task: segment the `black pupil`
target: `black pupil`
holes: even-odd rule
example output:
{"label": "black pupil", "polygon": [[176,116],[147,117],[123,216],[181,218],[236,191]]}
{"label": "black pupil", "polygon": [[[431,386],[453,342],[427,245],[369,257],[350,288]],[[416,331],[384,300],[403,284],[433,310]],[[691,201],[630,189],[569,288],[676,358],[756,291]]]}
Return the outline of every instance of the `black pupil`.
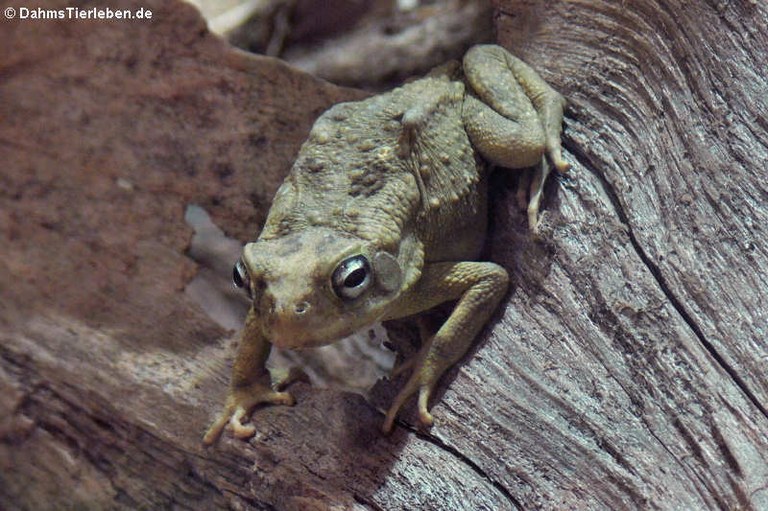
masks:
{"label": "black pupil", "polygon": [[365,281],[366,273],[365,269],[361,268],[357,268],[350,273],[344,280],[344,286],[348,288],[356,287]]}
{"label": "black pupil", "polygon": [[240,272],[239,264],[235,264],[234,268],[233,269],[233,281],[235,285],[239,288],[241,288],[244,286],[244,282],[242,276]]}

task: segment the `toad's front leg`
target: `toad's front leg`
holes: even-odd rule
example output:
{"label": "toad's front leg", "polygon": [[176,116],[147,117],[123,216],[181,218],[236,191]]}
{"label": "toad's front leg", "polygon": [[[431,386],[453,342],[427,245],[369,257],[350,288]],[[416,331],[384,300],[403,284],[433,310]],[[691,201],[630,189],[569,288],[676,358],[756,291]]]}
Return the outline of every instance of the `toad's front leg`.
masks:
{"label": "toad's front leg", "polygon": [[418,401],[419,419],[423,426],[430,426],[433,420],[429,410],[429,399],[441,375],[464,355],[497,306],[508,287],[508,274],[503,268],[493,263],[483,262],[459,262],[455,263],[436,263],[426,265],[417,286],[399,299],[391,318],[408,316],[428,309],[447,301],[459,299],[451,314],[435,335],[429,339],[425,339],[414,366],[414,370],[407,383],[395,398],[386,415],[382,430],[386,433],[391,432],[397,413],[406,401],[418,391],[419,395]]}
{"label": "toad's front leg", "polygon": [[268,371],[265,364],[269,356],[271,345],[263,331],[257,312],[252,308],[248,314],[237,355],[234,363],[230,388],[224,409],[205,434],[202,442],[207,446],[215,443],[227,425],[231,428],[235,437],[245,439],[254,435],[255,429],[252,424],[243,424],[243,420],[247,420],[254,407],[261,403],[292,405],[296,402],[290,393],[277,391],[292,379],[296,379],[297,375],[292,373],[278,374]]}

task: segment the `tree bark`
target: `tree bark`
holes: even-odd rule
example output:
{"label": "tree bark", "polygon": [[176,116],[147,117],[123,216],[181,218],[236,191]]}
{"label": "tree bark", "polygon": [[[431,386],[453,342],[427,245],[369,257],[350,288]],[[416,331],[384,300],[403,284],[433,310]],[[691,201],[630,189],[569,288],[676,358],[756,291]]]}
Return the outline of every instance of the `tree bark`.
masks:
{"label": "tree bark", "polygon": [[[184,291],[197,269],[187,254],[192,232],[183,220],[186,205],[201,204],[225,231],[243,241],[254,238],[275,191],[316,117],[332,103],[363,97],[363,92],[335,87],[271,59],[246,55],[209,34],[195,9],[169,0],[121,1],[113,8],[152,9],[152,21],[4,20],[0,46],[0,312],[0,507],[7,509],[413,509],[768,509],[768,248],[768,188],[763,174],[768,157],[768,7],[762,2],[598,1],[498,2],[498,42],[530,63],[569,100],[564,139],[573,174],[546,187],[540,240],[532,239],[515,200],[514,178],[495,176],[489,257],[509,269],[515,282],[503,306],[466,359],[443,380],[431,432],[416,431],[411,409],[390,437],[380,437],[381,412],[354,393],[295,385],[296,407],[266,407],[255,413],[256,437],[248,443],[225,437],[216,448],[202,449],[200,437],[223,401],[236,334],[215,324]],[[397,389],[393,381],[375,389],[377,404]]]}

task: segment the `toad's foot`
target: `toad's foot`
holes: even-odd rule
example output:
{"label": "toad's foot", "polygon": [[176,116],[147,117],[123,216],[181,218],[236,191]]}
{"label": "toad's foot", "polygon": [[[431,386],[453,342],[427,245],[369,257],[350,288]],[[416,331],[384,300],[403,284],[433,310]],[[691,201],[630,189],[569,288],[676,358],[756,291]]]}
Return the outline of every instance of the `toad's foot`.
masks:
{"label": "toad's foot", "polygon": [[255,435],[255,428],[253,424],[244,424],[248,419],[253,409],[260,404],[295,405],[295,399],[290,393],[279,391],[293,381],[302,380],[307,381],[306,373],[294,367],[291,371],[281,370],[273,370],[270,377],[266,374],[250,385],[231,388],[223,411],[209,428],[203,439],[203,445],[211,445],[216,442],[225,428],[229,426],[236,438],[247,439]]}
{"label": "toad's foot", "polygon": [[[527,211],[529,227],[534,237],[538,237],[539,233],[539,212],[545,183],[550,171],[550,164],[546,158],[542,157],[541,161],[531,172],[527,172],[521,177],[516,196],[517,201],[520,208]],[[552,167],[559,173],[568,177],[569,164],[561,159],[558,164],[552,159]]]}
{"label": "toad's foot", "polygon": [[547,144],[547,155],[556,171],[563,176],[569,177],[571,165],[563,159],[560,141],[555,142],[548,139]]}
{"label": "toad's foot", "polygon": [[538,228],[539,224],[539,212],[541,201],[543,194],[544,184],[549,173],[549,166],[545,158],[542,158],[541,163],[534,171],[532,180],[529,186],[529,201],[527,209],[529,228],[534,236],[538,238],[539,232]]}
{"label": "toad's foot", "polygon": [[428,402],[434,388],[436,382],[423,382],[419,371],[415,371],[401,391],[399,392],[386,414],[385,420],[382,426],[383,433],[388,434],[392,431],[397,414],[402,407],[417,391],[419,392],[418,403],[418,412],[420,425],[425,428],[432,426],[433,422],[433,417],[428,408]]}
{"label": "toad's foot", "polygon": [[395,398],[386,415],[382,428],[384,433],[391,432],[398,412],[409,398],[418,392],[418,417],[422,426],[427,427],[433,425],[433,418],[428,409],[429,400],[440,377],[465,354],[477,334],[486,322],[506,291],[508,283],[508,273],[497,264],[480,262],[444,262],[425,264],[419,284],[402,296],[393,308],[398,313],[398,317],[406,317],[423,310],[427,310],[447,300],[459,299],[454,310],[433,336],[427,329],[421,328],[422,346],[413,365],[414,370],[407,382]]}

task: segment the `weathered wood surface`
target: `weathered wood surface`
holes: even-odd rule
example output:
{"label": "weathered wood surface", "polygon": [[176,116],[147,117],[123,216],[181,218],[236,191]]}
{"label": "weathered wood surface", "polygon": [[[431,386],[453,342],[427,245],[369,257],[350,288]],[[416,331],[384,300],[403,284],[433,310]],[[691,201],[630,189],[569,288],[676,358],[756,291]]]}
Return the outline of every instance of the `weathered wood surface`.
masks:
{"label": "weathered wood surface", "polygon": [[156,15],[153,22],[6,21],[0,33],[0,483],[2,509],[205,509],[228,506],[237,509],[503,509],[768,509],[768,284],[768,186],[764,177],[768,153],[768,9],[764,2],[595,1],[501,2],[498,19],[499,42],[528,60],[570,100],[566,124],[566,158],[573,163],[573,177],[547,187],[542,242],[530,241],[509,180],[498,179],[490,255],[512,271],[515,284],[503,309],[463,365],[446,377],[432,432],[418,435],[405,423],[388,439],[377,435],[381,415],[357,395],[296,385],[297,407],[259,410],[257,439],[247,443],[224,439],[216,449],[201,449],[199,439],[224,395],[233,334],[217,326],[183,292],[196,267],[185,254],[191,233],[182,216],[187,203],[203,204],[224,229],[244,240],[252,237],[271,195],[315,117],[331,103],[360,94],[334,88],[276,62],[235,52],[208,34],[194,10],[161,0],[142,0]]}
{"label": "weathered wood surface", "polygon": [[[431,68],[461,55],[474,44],[493,42],[493,8],[489,0],[439,0],[435,2],[416,2],[420,7],[404,11],[396,8],[392,0],[325,0],[320,10],[315,0],[268,0],[249,4],[256,8],[242,25],[233,30],[226,30],[219,20],[233,21],[233,16],[213,16],[210,26],[214,32],[224,34],[235,46],[261,54],[278,57],[296,67],[334,83],[385,91],[406,79],[427,73]],[[220,1],[198,0],[203,6],[203,12],[220,11],[223,6]]]}

